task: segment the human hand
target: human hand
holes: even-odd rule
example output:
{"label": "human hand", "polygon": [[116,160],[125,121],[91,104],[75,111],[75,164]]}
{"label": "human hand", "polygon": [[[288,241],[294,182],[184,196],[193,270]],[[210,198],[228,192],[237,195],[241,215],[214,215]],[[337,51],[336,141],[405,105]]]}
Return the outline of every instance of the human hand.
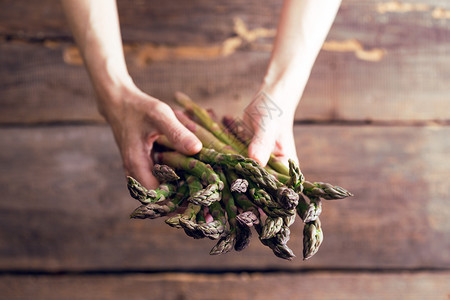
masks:
{"label": "human hand", "polygon": [[263,166],[267,164],[271,151],[285,163],[288,157],[297,160],[293,132],[294,113],[309,78],[312,67],[332,24],[339,7],[341,0],[329,1],[325,7],[319,1],[309,0],[302,1],[290,0],[284,0],[270,60],[263,82],[263,86],[250,105],[246,110],[244,121],[256,133],[249,147],[249,156],[260,162]]}
{"label": "human hand", "polygon": [[135,178],[148,189],[158,187],[158,181],[152,174],[153,161],[151,155],[153,144],[160,134],[164,134],[175,146],[176,150],[187,155],[192,155],[201,150],[202,144],[195,135],[186,128],[179,122],[172,109],[168,105],[153,97],[146,94],[133,85],[131,85],[115,93],[112,100],[101,97],[98,102],[100,111],[111,126],[114,136],[122,157],[123,164],[126,174]]}
{"label": "human hand", "polygon": [[255,96],[250,104],[245,110],[244,121],[247,127],[253,130],[253,137],[248,149],[249,157],[254,159],[259,162],[262,166],[266,165],[272,152],[283,164],[288,165],[288,159],[292,159],[297,162],[298,161],[293,132],[293,124],[295,107],[289,103],[276,101],[276,99],[266,93],[261,89]]}

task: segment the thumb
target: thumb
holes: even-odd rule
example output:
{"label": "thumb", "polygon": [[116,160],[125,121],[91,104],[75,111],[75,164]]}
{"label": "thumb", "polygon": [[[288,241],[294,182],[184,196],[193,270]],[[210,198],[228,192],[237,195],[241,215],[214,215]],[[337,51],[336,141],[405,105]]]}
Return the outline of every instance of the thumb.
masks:
{"label": "thumb", "polygon": [[259,126],[255,129],[255,133],[249,146],[248,151],[249,157],[255,159],[261,166],[265,167],[274,148],[275,144],[275,134],[274,130],[272,126],[268,126],[265,128]]}
{"label": "thumb", "polygon": [[202,149],[202,144],[199,139],[180,122],[175,115],[172,109],[168,107],[163,112],[159,112],[159,116],[156,118],[158,119],[155,125],[160,133],[164,134],[173,145],[176,150],[184,154],[188,155],[192,155],[197,153]]}
{"label": "thumb", "polygon": [[147,151],[143,151],[138,147],[130,148],[127,156],[123,158],[123,161],[126,175],[131,176],[137,180],[145,187],[148,189],[153,189],[158,187],[159,183],[157,179],[153,175],[151,171],[149,171],[153,169],[153,162],[150,158]]}

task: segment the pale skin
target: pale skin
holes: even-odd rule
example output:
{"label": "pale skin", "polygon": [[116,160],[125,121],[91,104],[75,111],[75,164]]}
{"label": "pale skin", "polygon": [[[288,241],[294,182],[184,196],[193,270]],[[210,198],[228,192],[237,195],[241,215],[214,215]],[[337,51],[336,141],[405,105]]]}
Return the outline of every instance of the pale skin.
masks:
{"label": "pale skin", "polygon": [[[117,10],[115,0],[61,0],[70,26],[85,63],[96,93],[98,108],[111,127],[122,158],[126,174],[134,177],[148,188],[154,188],[159,184],[150,171],[154,163],[150,156],[154,141],[161,134],[165,134],[181,153],[192,155],[200,151],[202,144],[191,132],[180,123],[172,109],[165,103],[141,91],[134,83],[128,72],[124,57]],[[260,89],[245,111],[244,120],[255,133],[254,137],[249,147],[249,155],[265,166],[272,151],[285,162],[289,157],[298,161],[293,134],[294,113],[305,87],[315,60],[332,24],[340,4],[341,0],[284,0],[274,46],[269,64]],[[265,106],[269,98],[281,109],[281,114],[267,114],[261,108]],[[261,96],[261,90],[269,97]]]}

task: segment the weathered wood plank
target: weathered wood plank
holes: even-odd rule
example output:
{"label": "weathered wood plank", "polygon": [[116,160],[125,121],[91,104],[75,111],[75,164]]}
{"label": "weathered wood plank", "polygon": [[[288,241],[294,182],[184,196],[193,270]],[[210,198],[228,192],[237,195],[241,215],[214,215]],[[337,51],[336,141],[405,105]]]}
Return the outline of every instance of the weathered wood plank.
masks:
{"label": "weathered wood plank", "polygon": [[[218,3],[203,0],[187,1],[157,1],[145,2],[137,0],[118,0],[119,13],[124,39],[128,41],[149,41],[168,44],[201,44],[218,43],[234,34],[233,17],[242,17],[254,27],[276,27],[276,20],[273,16],[278,14],[281,7],[281,1],[276,0],[263,3],[254,0],[250,1],[235,0]],[[5,0],[0,3],[0,34],[18,36],[30,38],[55,38],[72,36],[66,24],[60,1],[55,0],[45,0],[37,4],[24,1]],[[173,35],[175,31],[179,36]]]}
{"label": "weathered wood plank", "polygon": [[[21,43],[0,44],[0,50],[4,55],[0,56],[0,77],[2,81],[0,88],[0,123],[23,123],[73,121],[101,121],[102,119],[97,112],[91,86],[86,72],[82,66],[65,64],[63,56],[69,45],[53,45],[49,48],[36,45],[25,45]],[[220,114],[240,115],[260,86],[269,53],[239,51],[231,56],[214,59],[201,60],[163,61],[145,63],[133,52],[128,55],[130,71],[137,85],[154,96],[174,106],[173,96],[175,91],[184,91],[193,97],[197,102],[205,107],[212,107]],[[317,85],[309,94],[311,99],[304,104],[299,118],[326,118],[331,115],[332,103],[327,96],[330,92]],[[330,67],[326,64],[318,68],[321,78],[330,78],[328,71]]]}
{"label": "weathered wood plank", "polygon": [[[119,157],[108,128],[101,126],[65,126],[61,127],[15,128],[0,129],[0,163],[2,170],[0,177],[0,270],[113,270],[130,269],[136,270],[199,269],[220,270],[282,268],[290,269],[311,268],[450,268],[450,247],[449,228],[450,208],[444,204],[449,195],[447,180],[449,176],[449,127],[387,127],[305,126],[297,127],[295,132],[303,171],[309,180],[328,181],[345,187],[355,193],[355,197],[341,201],[325,203],[322,219],[325,240],[317,256],[305,263],[298,258],[290,263],[276,258],[254,238],[249,248],[242,252],[213,257],[208,255],[209,249],[214,245],[214,241],[189,239],[183,232],[169,227],[160,220],[129,220],[127,216],[138,204],[127,195]],[[301,225],[298,220],[293,227],[290,245],[297,255],[301,255]]]}
{"label": "weathered wood plank", "polygon": [[[450,103],[447,98],[450,63],[447,57],[447,44],[431,48],[423,47],[413,51],[403,50],[393,51],[379,62],[356,61],[353,53],[339,53],[322,51],[314,68],[304,96],[296,114],[296,120],[381,120],[385,121],[406,120],[449,120]],[[74,121],[102,121],[96,109],[90,83],[83,67],[65,64],[63,57],[68,45],[55,45],[51,48],[17,43],[0,43],[1,54],[0,59],[1,96],[0,105],[0,123],[20,123]],[[155,61],[145,64],[135,50],[128,53],[129,68],[137,84],[149,93],[172,104],[173,91],[181,90],[189,94],[205,107],[214,107],[218,113],[240,115],[260,84],[268,58],[268,53],[242,50],[230,56],[204,60]]]}
{"label": "weathered wood plank", "polygon": [[175,273],[146,275],[127,275],[119,276],[115,275],[75,276],[68,275],[54,276],[0,276],[1,295],[6,299],[43,299],[47,300],[58,299],[139,299],[193,299],[197,300],[242,299],[301,299],[306,298],[315,300],[326,299],[374,299],[447,300],[450,295],[450,273],[446,272],[432,273],[355,273],[320,273],[290,274],[236,274],[212,275]]}
{"label": "weathered wood plank", "polygon": [[[218,3],[205,0],[185,1],[160,1],[118,0],[120,19],[125,40],[138,42],[145,41],[167,44],[189,44],[193,45],[219,43],[235,34],[233,20],[237,17],[242,18],[250,28],[275,28],[282,1],[274,0],[261,2],[256,0],[243,1],[234,0]],[[448,31],[448,16],[449,4],[439,0],[404,1],[344,0],[338,14],[330,37],[348,39],[350,31],[352,38],[357,38],[369,46],[378,46],[386,44],[401,45],[420,42],[415,38],[419,35],[428,41],[436,39],[437,35],[442,34],[441,30]],[[0,34],[42,39],[43,38],[66,37],[70,36],[59,1],[55,0],[45,0],[30,3],[24,0],[3,0],[0,4]]]}

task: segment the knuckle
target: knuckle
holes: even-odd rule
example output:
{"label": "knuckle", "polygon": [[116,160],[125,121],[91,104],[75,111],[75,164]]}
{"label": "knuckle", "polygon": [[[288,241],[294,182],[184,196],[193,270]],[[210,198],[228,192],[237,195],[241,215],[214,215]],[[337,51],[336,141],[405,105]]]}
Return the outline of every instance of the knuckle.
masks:
{"label": "knuckle", "polygon": [[170,107],[166,104],[160,101],[152,101],[148,102],[145,108],[146,112],[151,119],[159,121],[171,111]]}
{"label": "knuckle", "polygon": [[183,133],[181,129],[182,128],[172,128],[170,134],[173,142],[178,144],[179,143],[182,141]]}
{"label": "knuckle", "polygon": [[156,101],[153,105],[152,110],[153,113],[157,115],[172,114],[173,112],[173,110],[166,104],[160,101]]}

